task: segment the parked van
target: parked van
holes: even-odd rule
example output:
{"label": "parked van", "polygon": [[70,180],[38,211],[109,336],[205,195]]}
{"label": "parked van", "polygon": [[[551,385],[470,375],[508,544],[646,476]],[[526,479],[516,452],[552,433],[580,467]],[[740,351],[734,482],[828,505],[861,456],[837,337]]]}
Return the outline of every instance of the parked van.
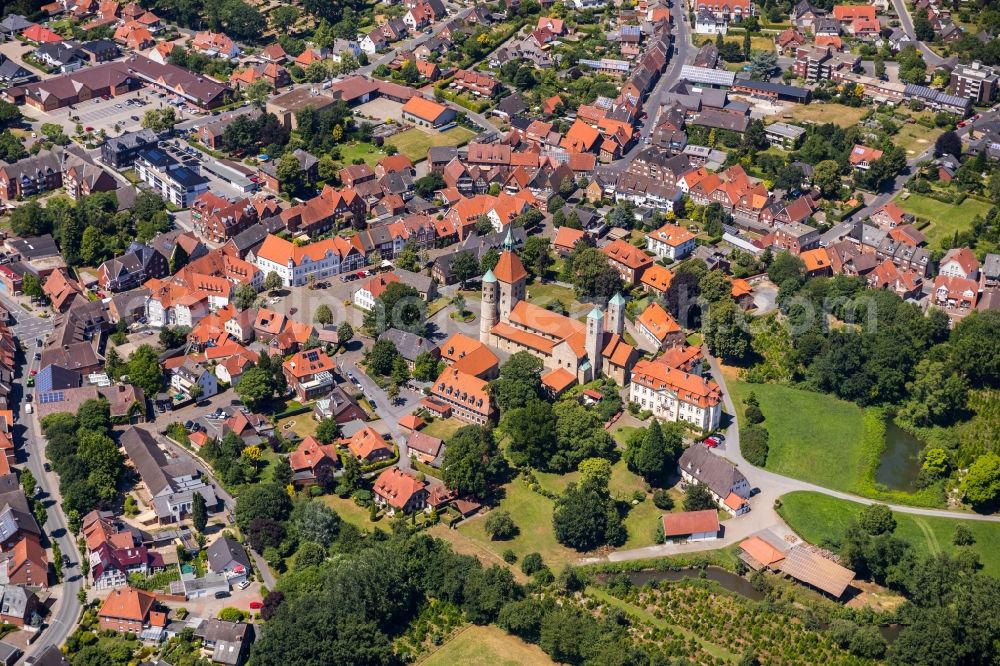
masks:
{"label": "parked van", "polygon": [[29,403],[25,405],[25,409],[26,413],[30,414],[33,413],[33,404]]}

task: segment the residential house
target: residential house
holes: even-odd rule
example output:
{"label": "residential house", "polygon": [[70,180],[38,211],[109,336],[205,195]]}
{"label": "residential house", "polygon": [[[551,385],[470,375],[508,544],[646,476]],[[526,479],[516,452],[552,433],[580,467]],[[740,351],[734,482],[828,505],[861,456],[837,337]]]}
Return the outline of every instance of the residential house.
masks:
{"label": "residential house", "polygon": [[108,137],[101,146],[101,162],[119,170],[130,168],[133,165],[138,154],[142,151],[156,147],[159,139],[155,133],[148,129],[142,129],[137,131],[127,132],[116,137]]}
{"label": "residential house", "polygon": [[296,353],[283,363],[283,371],[290,387],[294,390],[299,400],[303,402],[312,400],[329,392],[334,384],[332,372],[335,366],[334,361],[325,353],[316,348]]}
{"label": "residential house", "polygon": [[206,399],[218,394],[218,382],[216,376],[209,367],[201,363],[186,359],[184,363],[173,369],[170,380],[171,387],[193,399]]}
{"label": "residential house", "polygon": [[333,474],[339,465],[339,457],[335,445],[331,444],[326,445],[322,444],[312,436],[307,436],[289,456],[289,461],[293,474],[292,480],[297,486],[302,487],[316,482],[322,479],[331,479]]}
{"label": "residential house", "polygon": [[176,206],[183,208],[190,206],[193,200],[208,189],[208,180],[158,148],[150,148],[138,151],[134,163],[136,175],[140,181],[148,185],[158,194]]}
{"label": "residential house", "polygon": [[398,511],[408,513],[424,509],[428,499],[427,483],[418,480],[412,473],[402,471],[397,467],[392,467],[383,471],[376,480],[373,489],[376,504],[386,508],[391,515]]}
{"label": "residential house", "polygon": [[657,257],[670,259],[676,261],[684,258],[694,250],[696,237],[686,228],[676,224],[667,224],[646,235],[646,249]]}
{"label": "residential house", "polygon": [[874,162],[882,157],[883,151],[866,146],[855,144],[849,156],[849,162],[855,169],[862,170],[868,170]]}
{"label": "residential house", "polygon": [[436,379],[431,389],[432,395],[439,401],[451,407],[455,416],[461,420],[472,423],[484,425],[492,420],[494,414],[494,410],[491,404],[487,382],[474,375],[462,371],[455,367],[449,367]]}
{"label": "residential house", "polygon": [[653,300],[636,319],[636,328],[638,332],[656,351],[668,347],[684,344],[685,336],[680,326],[666,310],[658,303]]}
{"label": "residential house", "polygon": [[233,622],[211,618],[202,621],[194,631],[194,636],[200,640],[203,651],[207,652],[211,661],[216,664],[222,664],[226,666],[241,666],[247,661],[251,647],[256,639],[256,630],[253,624],[241,622]]}
{"label": "residential house", "polygon": [[249,557],[241,544],[230,537],[222,536],[214,541],[206,550],[209,569],[214,573],[224,575],[231,586],[235,586],[248,579],[252,569]]}
{"label": "residential house", "polygon": [[979,263],[974,253],[967,247],[953,248],[946,253],[939,264],[939,274],[943,276],[961,278],[969,280],[976,280],[979,273]]}
{"label": "residential house", "polygon": [[340,424],[356,421],[363,421],[367,419],[367,413],[360,406],[355,399],[340,387],[336,385],[328,395],[317,400],[314,407],[313,416],[316,420],[332,419]]}
{"label": "residential house", "polygon": [[126,587],[113,590],[105,600],[98,613],[99,625],[102,630],[122,633],[141,634],[143,629],[147,626],[155,599],[153,594],[130,587]]}
{"label": "residential house", "polygon": [[265,240],[258,251],[247,256],[265,274],[274,271],[281,277],[285,286],[303,286],[311,280],[317,281],[346,272],[356,271],[363,267],[365,263],[363,248],[357,235],[349,239],[339,236],[303,245],[298,245],[271,234]]}
{"label": "residential house", "polygon": [[393,344],[400,356],[406,361],[408,369],[412,372],[417,358],[422,354],[428,354],[436,359],[440,357],[440,348],[428,339],[410,332],[390,328],[379,336],[379,341],[386,340]]}
{"label": "residential house", "polygon": [[341,445],[346,447],[349,452],[363,464],[371,464],[392,458],[395,454],[392,444],[386,441],[384,437],[369,426],[364,425],[354,434],[339,441]]}
{"label": "residential house", "polygon": [[451,108],[420,96],[413,96],[402,106],[402,114],[403,118],[417,125],[436,128],[453,122],[457,113]]}
{"label": "residential house", "polygon": [[218,57],[226,59],[236,58],[240,53],[240,49],[233,40],[224,34],[206,31],[196,33],[190,45],[193,49],[211,57]]}
{"label": "residential house", "polygon": [[644,271],[654,264],[654,259],[638,248],[621,239],[617,239],[608,245],[602,250],[608,259],[610,265],[617,270],[623,281],[630,284],[637,285]]}
{"label": "residential house", "polygon": [[662,531],[665,542],[683,541],[696,542],[714,540],[718,538],[720,529],[717,509],[699,510],[664,514],[661,518]]}
{"label": "residential house", "polygon": [[[745,501],[750,497],[751,487],[744,475],[730,462],[712,452],[704,446],[693,446],[684,450],[677,464],[684,484],[701,484],[707,488],[718,506],[732,514],[742,513],[749,509]],[[733,503],[737,508],[732,508]]]}

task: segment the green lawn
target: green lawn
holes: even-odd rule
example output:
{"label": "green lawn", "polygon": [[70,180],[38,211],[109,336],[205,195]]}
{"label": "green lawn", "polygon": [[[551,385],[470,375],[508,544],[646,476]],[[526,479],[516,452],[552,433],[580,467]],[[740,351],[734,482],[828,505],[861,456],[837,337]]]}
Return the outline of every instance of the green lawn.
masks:
{"label": "green lawn", "polygon": [[[531,552],[539,552],[547,565],[557,572],[580,556],[577,552],[563,546],[556,541],[552,525],[553,501],[529,489],[520,478],[504,486],[506,493],[498,508],[509,512],[520,531],[515,538],[505,541],[492,541],[484,531],[485,518],[478,518],[464,523],[455,530],[445,530],[468,539],[498,556],[508,548],[514,551],[519,559]],[[469,550],[459,547],[460,553]]]}
{"label": "green lawn", "polygon": [[437,146],[459,146],[468,142],[476,133],[464,127],[455,127],[444,132],[441,132],[414,127],[388,138],[386,144],[392,145],[414,162],[426,159],[428,149]]}
{"label": "green lawn", "polygon": [[[954,554],[957,548],[951,543],[956,524],[962,523],[972,531],[976,538],[973,548],[978,552],[986,573],[995,576],[1000,574],[1000,523],[992,522],[921,516],[896,512],[895,517],[897,522],[896,535],[910,543],[918,555],[946,552]],[[826,540],[838,540],[852,518],[863,508],[861,504],[812,492],[800,491],[781,496],[782,505],[779,512],[792,529],[810,543],[818,544]]]}
{"label": "green lawn", "polygon": [[828,395],[775,384],[750,384],[738,381],[729,381],[728,386],[733,393],[738,413],[743,415],[742,400],[752,390],[755,394],[765,418],[764,425],[769,432],[769,451],[766,468],[778,473],[844,491],[852,491],[869,467],[861,446],[863,434],[863,410],[855,405]]}
{"label": "green lawn", "polygon": [[896,203],[905,211],[923,220],[928,220],[932,223],[921,230],[927,237],[928,248],[937,249],[941,240],[952,238],[955,232],[967,230],[976,214],[985,216],[990,208],[990,204],[968,198],[959,206],[944,203],[923,195],[912,193],[906,199],[897,198]]}
{"label": "green lawn", "polygon": [[937,137],[944,133],[944,128],[929,129],[920,123],[908,124],[904,123],[898,133],[892,139],[894,143],[905,150],[908,158],[913,158],[922,153],[929,148],[933,147]]}
{"label": "green lawn", "polygon": [[472,626],[457,635],[420,663],[424,666],[451,666],[455,664],[462,664],[466,666],[486,666],[553,665],[554,663],[539,647],[525,642],[493,626]]}
{"label": "green lawn", "polygon": [[457,430],[468,424],[456,418],[442,419],[438,418],[421,429],[424,434],[447,441]]}
{"label": "green lawn", "polygon": [[[372,523],[369,519],[369,510],[359,506],[351,499],[342,499],[335,495],[325,495],[321,499],[336,512],[340,518],[349,523],[362,530],[369,531],[381,522]],[[385,525],[383,525],[384,530],[389,528]]]}
{"label": "green lawn", "polygon": [[296,415],[279,420],[276,424],[276,431],[286,437],[290,433],[294,433],[303,438],[315,434],[318,423],[310,413],[305,413]]}
{"label": "green lawn", "polygon": [[528,301],[541,307],[545,307],[555,301],[561,303],[568,313],[572,314],[583,311],[587,307],[576,301],[574,290],[551,283],[536,283],[527,287],[527,297]]}
{"label": "green lawn", "polygon": [[341,158],[338,163],[344,166],[353,164],[355,160],[360,158],[366,162],[370,167],[374,167],[377,162],[386,157],[386,153],[373,144],[365,142],[354,142],[338,146],[341,153]]}

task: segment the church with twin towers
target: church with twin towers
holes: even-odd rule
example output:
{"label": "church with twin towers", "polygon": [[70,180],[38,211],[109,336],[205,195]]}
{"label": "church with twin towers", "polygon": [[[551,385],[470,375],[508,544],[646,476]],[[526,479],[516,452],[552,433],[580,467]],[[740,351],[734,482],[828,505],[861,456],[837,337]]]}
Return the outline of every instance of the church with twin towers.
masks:
{"label": "church with twin towers", "polygon": [[543,377],[546,385],[569,385],[574,380],[582,384],[604,376],[610,378],[623,387],[629,380],[631,370],[638,356],[636,350],[624,340],[625,300],[619,293],[610,299],[605,310],[595,306],[587,316],[585,323],[530,303],[526,299],[526,282],[528,275],[520,259],[514,252],[509,234],[497,264],[482,277],[482,290],[480,340],[485,344],[512,353],[527,351],[541,360],[547,371]]}

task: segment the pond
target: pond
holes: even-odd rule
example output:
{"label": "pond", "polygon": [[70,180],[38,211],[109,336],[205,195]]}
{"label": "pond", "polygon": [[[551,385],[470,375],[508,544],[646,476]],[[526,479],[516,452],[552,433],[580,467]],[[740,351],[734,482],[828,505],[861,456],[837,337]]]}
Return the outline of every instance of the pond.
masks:
{"label": "pond", "polygon": [[[661,571],[657,570],[646,570],[627,573],[629,578],[633,585],[640,587],[648,583],[663,581],[678,581],[686,579],[699,579],[703,570],[707,579],[714,581],[725,589],[755,601],[764,600],[765,594],[753,588],[748,580],[736,574],[721,568],[711,566],[704,569],[688,569]],[[614,574],[600,574],[595,578],[605,584]]]}
{"label": "pond", "polygon": [[924,447],[924,443],[909,433],[898,427],[892,420],[888,420],[886,424],[885,437],[885,449],[882,455],[875,477],[876,482],[882,484],[891,489],[912,492],[917,491],[917,482],[921,468],[919,453]]}

